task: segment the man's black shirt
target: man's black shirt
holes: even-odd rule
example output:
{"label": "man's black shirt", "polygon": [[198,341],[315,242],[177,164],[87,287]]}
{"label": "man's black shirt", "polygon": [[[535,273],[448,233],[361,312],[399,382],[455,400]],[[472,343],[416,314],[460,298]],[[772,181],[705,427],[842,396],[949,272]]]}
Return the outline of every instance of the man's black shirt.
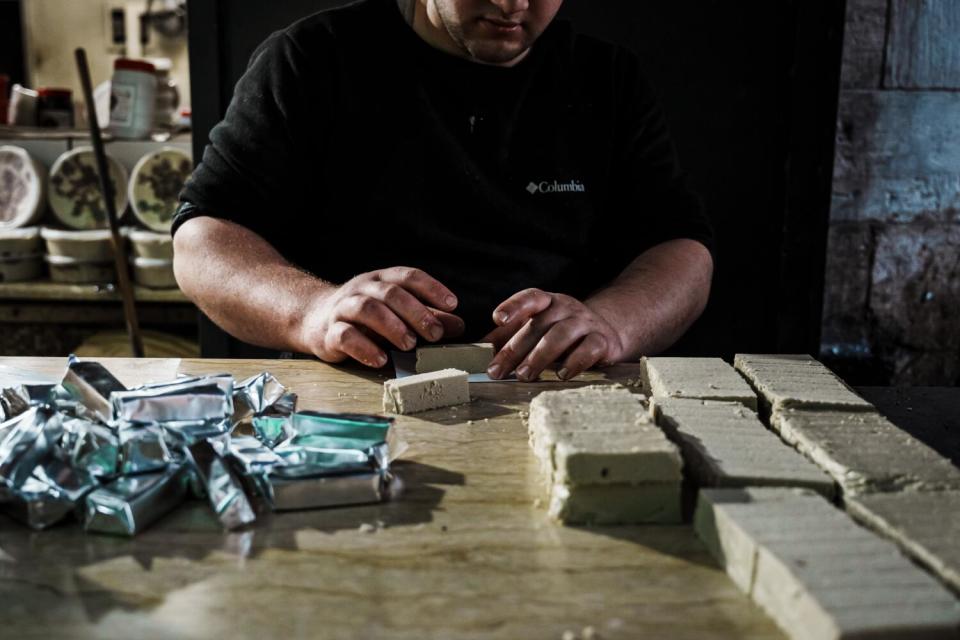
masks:
{"label": "man's black shirt", "polygon": [[213,129],[203,159],[184,190],[173,232],[187,219],[204,214],[237,222],[260,234],[294,264],[336,284],[365,271],[401,265],[419,267],[443,282],[458,296],[469,339],[477,339],[491,329],[493,308],[511,295],[529,286],[582,298],[607,283],[644,250],[669,239],[692,238],[712,249],[712,233],[697,198],[687,190],[676,162],[665,122],[652,90],[641,77],[635,56],[626,50],[573,32],[569,24],[555,20],[521,62],[510,68],[482,65],[436,50],[421,39],[404,20],[394,0],[367,0],[347,7],[313,15],[270,37],[255,52],[223,121]]}

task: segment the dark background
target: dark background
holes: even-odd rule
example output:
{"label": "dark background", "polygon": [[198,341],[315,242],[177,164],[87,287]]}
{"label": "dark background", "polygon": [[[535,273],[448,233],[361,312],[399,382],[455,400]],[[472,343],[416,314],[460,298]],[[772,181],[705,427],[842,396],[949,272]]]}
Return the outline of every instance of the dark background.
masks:
{"label": "dark background", "polygon": [[[735,352],[819,352],[825,261],[845,0],[746,0],[737,2],[713,0],[677,0],[661,2],[567,0],[560,15],[573,20],[580,30],[634,48],[664,102],[683,166],[688,170],[692,184],[703,197],[718,234],[719,256],[714,296],[703,318],[675,350],[679,353],[730,356]],[[191,0],[189,4],[191,27],[190,46],[196,157],[200,157],[209,129],[220,119],[252,51],[269,33],[315,11],[345,2],[309,0],[288,0],[265,3],[259,0]],[[253,355],[204,321],[200,332],[204,356]]]}
{"label": "dark background", "polygon": [[15,83],[24,84],[25,78],[24,53],[21,13],[21,0],[0,0],[0,67],[11,79],[11,86]]}

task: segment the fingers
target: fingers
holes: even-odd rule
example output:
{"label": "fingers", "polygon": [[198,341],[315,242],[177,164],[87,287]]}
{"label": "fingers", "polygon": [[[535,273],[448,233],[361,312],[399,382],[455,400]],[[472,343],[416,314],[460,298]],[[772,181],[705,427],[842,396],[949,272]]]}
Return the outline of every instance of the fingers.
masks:
{"label": "fingers", "polygon": [[443,326],[443,334],[445,338],[455,338],[461,336],[465,331],[465,323],[463,319],[456,315],[435,309],[428,309]]}
{"label": "fingers", "polygon": [[539,289],[527,289],[512,296],[502,303],[494,310],[493,317],[494,321],[499,327],[515,322],[522,322],[541,313],[551,306],[554,296]]}
{"label": "fingers", "polygon": [[[400,320],[422,337],[430,341],[439,341],[444,335],[445,327],[441,320],[426,306],[405,288],[397,284],[387,283],[380,281],[371,281],[361,286],[359,293],[370,298],[380,301]],[[405,350],[411,348],[415,345],[415,341],[410,347],[401,347]]]}
{"label": "fingers", "polygon": [[[548,330],[551,323],[542,317],[537,317],[526,322],[521,329],[516,332],[496,355],[488,368],[488,377],[495,379],[499,379],[515,370]],[[517,371],[518,378],[524,379],[520,371]]]}
{"label": "fingers", "polygon": [[552,364],[579,342],[591,330],[587,323],[570,317],[553,325],[532,349],[517,369],[517,377],[523,381],[536,380],[545,368]]}
{"label": "fingers", "polygon": [[429,305],[443,311],[453,311],[457,306],[458,302],[455,295],[444,285],[421,270],[407,267],[394,267],[377,272],[379,280],[384,283],[398,285]]}
{"label": "fingers", "polygon": [[404,350],[412,349],[416,344],[416,337],[396,314],[383,303],[371,297],[357,295],[346,299],[339,309],[338,319],[363,326],[385,338],[399,349]]}
{"label": "fingers", "polygon": [[372,340],[363,334],[360,329],[346,322],[336,322],[330,329],[328,333],[328,349],[354,359],[370,367],[377,368],[385,366],[387,362],[387,356]]}
{"label": "fingers", "polygon": [[481,339],[481,342],[487,342],[492,343],[498,352],[523,326],[527,320],[525,319],[519,322],[514,321],[502,326],[496,328]]}
{"label": "fingers", "polygon": [[564,361],[558,373],[558,377],[565,381],[574,378],[603,360],[606,356],[609,346],[606,339],[600,334],[592,333],[586,336]]}

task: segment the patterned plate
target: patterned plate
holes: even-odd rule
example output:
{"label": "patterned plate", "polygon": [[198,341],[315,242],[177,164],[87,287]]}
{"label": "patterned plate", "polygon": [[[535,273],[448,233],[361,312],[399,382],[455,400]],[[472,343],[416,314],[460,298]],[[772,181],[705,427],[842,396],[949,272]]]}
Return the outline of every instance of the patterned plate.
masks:
{"label": "patterned plate", "polygon": [[188,154],[176,148],[165,147],[142,158],[134,168],[129,185],[129,199],[136,217],[151,230],[161,232],[170,232],[173,215],[177,209],[179,194],[193,169],[192,160]]}
{"label": "patterned plate", "polygon": [[45,185],[45,170],[23,148],[11,146],[0,146],[0,229],[12,229],[33,224],[42,214],[45,207],[44,197]]}
{"label": "patterned plate", "polygon": [[[91,147],[79,147],[60,156],[54,164],[50,176],[49,199],[51,208],[57,219],[70,228],[79,229],[108,228],[105,205],[100,189],[95,157]],[[127,182],[127,172],[118,161],[108,155],[109,172],[114,189],[114,198],[118,217],[122,219],[127,206],[127,195],[124,186]]]}

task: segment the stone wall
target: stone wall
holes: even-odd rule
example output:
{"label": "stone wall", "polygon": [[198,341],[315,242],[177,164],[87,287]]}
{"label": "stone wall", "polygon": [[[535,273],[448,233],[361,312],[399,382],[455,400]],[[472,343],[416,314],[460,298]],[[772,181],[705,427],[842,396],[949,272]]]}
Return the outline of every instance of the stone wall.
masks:
{"label": "stone wall", "polygon": [[960,385],[960,0],[848,0],[824,308],[823,357],[847,366],[847,373],[857,381],[903,385]]}

